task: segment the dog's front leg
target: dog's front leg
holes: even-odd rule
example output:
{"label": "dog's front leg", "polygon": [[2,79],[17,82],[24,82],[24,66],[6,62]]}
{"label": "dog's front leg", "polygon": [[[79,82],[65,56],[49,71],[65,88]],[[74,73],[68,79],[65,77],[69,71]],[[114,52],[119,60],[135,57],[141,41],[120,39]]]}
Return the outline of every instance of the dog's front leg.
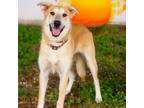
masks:
{"label": "dog's front leg", "polygon": [[46,90],[48,81],[48,72],[40,72],[39,79],[39,95],[38,104],[37,108],[44,108],[44,102]]}
{"label": "dog's front leg", "polygon": [[49,73],[50,71],[47,66],[47,62],[46,64],[45,60],[43,60],[40,56],[39,59],[39,66],[40,70],[39,79],[39,95],[38,104],[37,108],[44,108],[44,103],[46,90],[47,86]]}
{"label": "dog's front leg", "polygon": [[57,103],[57,108],[63,108],[64,107],[64,103],[66,92],[66,90],[68,82],[68,71],[67,71],[63,72],[63,73],[60,78],[59,92],[59,97]]}

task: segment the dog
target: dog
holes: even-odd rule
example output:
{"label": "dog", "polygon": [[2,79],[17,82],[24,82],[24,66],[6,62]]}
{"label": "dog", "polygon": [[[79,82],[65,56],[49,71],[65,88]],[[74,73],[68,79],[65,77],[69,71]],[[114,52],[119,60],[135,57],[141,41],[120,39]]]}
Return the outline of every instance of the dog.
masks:
{"label": "dog", "polygon": [[[65,96],[71,91],[72,85],[75,79],[75,75],[78,74],[80,78],[84,79],[86,75],[85,64],[85,62],[88,66],[92,75],[94,82],[96,93],[96,97],[95,99],[97,103],[100,103],[102,100],[99,81],[98,76],[98,68],[97,63],[95,57],[95,48],[93,40],[93,36],[91,32],[85,26],[78,24],[74,24],[71,22],[71,18],[76,14],[77,14],[77,10],[73,7],[70,5],[63,5],[48,3],[38,3],[41,8],[44,15],[44,18],[42,28],[42,36],[39,54],[39,57],[38,62],[40,71],[39,78],[39,95],[38,104],[37,108],[44,108],[44,100],[48,81],[50,72],[51,73],[58,73],[58,74],[60,78],[59,91],[59,95],[56,108],[63,108],[64,104]],[[76,73],[75,73],[73,69],[74,63],[76,68]]]}

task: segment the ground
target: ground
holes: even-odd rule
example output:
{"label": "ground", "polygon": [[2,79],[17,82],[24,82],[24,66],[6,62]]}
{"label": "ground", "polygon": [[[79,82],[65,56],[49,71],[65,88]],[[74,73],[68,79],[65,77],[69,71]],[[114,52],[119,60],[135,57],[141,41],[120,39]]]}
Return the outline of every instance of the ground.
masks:
{"label": "ground", "polygon": [[[126,27],[124,26],[116,26],[106,25],[101,27],[95,28],[90,28],[90,29],[93,33],[94,41],[96,48],[96,58],[98,63],[99,71],[99,76],[100,82],[103,101],[101,104],[96,104],[95,101],[95,93],[93,81],[92,77],[89,71],[88,70],[86,80],[87,81],[83,82],[77,77],[72,89],[72,91],[66,98],[65,104],[65,108],[121,108],[126,108]],[[18,91],[19,99],[18,97],[19,103],[19,108],[36,108],[38,96],[38,77],[39,71],[37,63],[38,54],[41,37],[41,27],[37,26],[19,25],[18,32],[18,40],[19,44],[18,49],[18,56],[19,62],[18,60],[19,74],[19,93]],[[45,102],[46,100],[45,107],[46,108],[55,108],[57,99],[58,97],[58,89],[59,79],[57,76],[53,75],[50,78],[49,82],[49,86],[46,95]]]}

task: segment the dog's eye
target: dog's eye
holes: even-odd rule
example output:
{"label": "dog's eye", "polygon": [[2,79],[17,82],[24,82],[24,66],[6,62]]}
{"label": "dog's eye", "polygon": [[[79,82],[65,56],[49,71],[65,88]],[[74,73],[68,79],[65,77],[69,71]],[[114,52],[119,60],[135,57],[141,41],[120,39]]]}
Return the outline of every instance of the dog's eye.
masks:
{"label": "dog's eye", "polygon": [[64,12],[63,17],[66,17],[68,15],[65,13]]}
{"label": "dog's eye", "polygon": [[50,13],[53,17],[55,14],[54,12],[50,12]]}

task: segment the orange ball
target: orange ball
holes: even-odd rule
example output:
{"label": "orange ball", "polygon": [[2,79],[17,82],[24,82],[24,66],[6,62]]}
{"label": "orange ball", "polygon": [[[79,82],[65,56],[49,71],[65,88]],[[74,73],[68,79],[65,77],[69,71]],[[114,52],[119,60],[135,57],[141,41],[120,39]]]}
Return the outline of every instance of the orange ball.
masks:
{"label": "orange ball", "polygon": [[77,9],[79,13],[74,16],[72,20],[74,21],[72,22],[79,23],[90,26],[99,26],[105,24],[109,21],[111,14],[111,4],[110,0],[72,0],[70,1],[72,5],[73,6]]}

